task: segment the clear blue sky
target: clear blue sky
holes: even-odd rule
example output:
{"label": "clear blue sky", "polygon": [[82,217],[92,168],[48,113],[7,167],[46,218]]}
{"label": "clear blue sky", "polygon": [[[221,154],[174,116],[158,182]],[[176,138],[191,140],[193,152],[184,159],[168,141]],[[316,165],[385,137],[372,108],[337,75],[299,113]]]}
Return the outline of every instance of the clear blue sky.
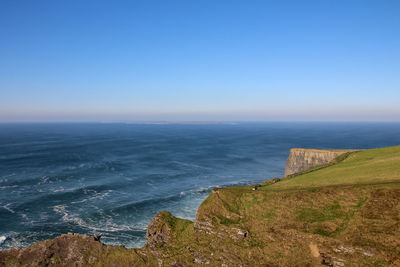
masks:
{"label": "clear blue sky", "polygon": [[341,1],[318,0],[314,1],[218,1],[214,0],[150,1],[69,1],[30,1],[0,0],[0,121],[119,121],[164,120],[312,120],[400,121],[400,1],[379,0]]}

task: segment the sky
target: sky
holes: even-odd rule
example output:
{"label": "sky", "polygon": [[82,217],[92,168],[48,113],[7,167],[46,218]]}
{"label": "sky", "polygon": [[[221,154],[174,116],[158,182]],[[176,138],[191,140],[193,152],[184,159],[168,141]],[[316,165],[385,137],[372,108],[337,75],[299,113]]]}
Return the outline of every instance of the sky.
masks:
{"label": "sky", "polygon": [[164,121],[400,121],[400,1],[394,0],[335,0],[298,1],[248,0],[195,0],[91,1],[87,0],[31,1],[0,0],[0,122],[94,121],[111,122]]}

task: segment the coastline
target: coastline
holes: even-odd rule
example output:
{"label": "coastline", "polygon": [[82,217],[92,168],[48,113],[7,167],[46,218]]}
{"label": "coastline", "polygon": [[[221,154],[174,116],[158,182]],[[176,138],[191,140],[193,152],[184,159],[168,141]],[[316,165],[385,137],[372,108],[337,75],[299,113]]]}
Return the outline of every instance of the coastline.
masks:
{"label": "coastline", "polygon": [[[74,234],[63,235],[51,240],[41,241],[25,249],[14,249],[0,252],[0,263],[6,266],[14,266],[11,262],[18,262],[21,266],[32,264],[34,255],[41,260],[38,264],[50,263],[54,265],[72,263],[91,266],[100,263],[107,266],[120,265],[157,266],[225,265],[230,266],[259,263],[285,266],[296,263],[300,264],[341,266],[355,264],[378,263],[384,266],[400,263],[398,247],[400,232],[395,226],[400,204],[400,178],[396,168],[400,160],[400,147],[380,148],[354,153],[337,164],[292,178],[286,178],[274,183],[264,183],[254,191],[254,186],[240,186],[214,189],[199,208],[194,222],[177,218],[166,211],[158,213],[149,225],[146,234],[148,241],[144,247],[137,249],[127,249],[122,246],[114,246],[104,245],[94,237]],[[350,178],[361,174],[366,175],[372,171],[360,168],[360,164],[377,169],[387,179],[381,178],[372,183],[355,183]],[[329,186],[324,185],[327,175],[334,173],[339,175],[347,174],[349,178],[344,184],[340,177],[334,179],[330,178]],[[302,188],[292,181],[301,181]],[[387,166],[395,166],[393,170]],[[309,177],[313,178],[310,185]]]}

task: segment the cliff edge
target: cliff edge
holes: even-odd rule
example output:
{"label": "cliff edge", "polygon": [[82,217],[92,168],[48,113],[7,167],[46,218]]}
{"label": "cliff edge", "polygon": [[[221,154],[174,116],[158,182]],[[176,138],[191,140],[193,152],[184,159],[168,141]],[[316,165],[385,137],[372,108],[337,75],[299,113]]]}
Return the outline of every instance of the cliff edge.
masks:
{"label": "cliff edge", "polygon": [[358,150],[336,150],[316,149],[292,148],[286,163],[285,170],[285,177],[289,176],[294,174],[316,166],[326,164],[330,162],[340,156],[351,152],[360,151]]}

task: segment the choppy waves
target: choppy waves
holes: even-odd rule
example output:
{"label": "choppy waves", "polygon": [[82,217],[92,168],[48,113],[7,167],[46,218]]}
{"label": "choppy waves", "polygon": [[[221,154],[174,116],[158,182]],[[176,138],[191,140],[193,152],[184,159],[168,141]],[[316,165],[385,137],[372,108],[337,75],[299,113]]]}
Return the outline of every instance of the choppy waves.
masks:
{"label": "choppy waves", "polygon": [[[242,185],[251,183],[250,181],[240,182],[198,188],[180,192],[162,197],[146,199],[123,204],[115,207],[107,208],[98,207],[94,205],[83,208],[78,206],[84,203],[92,203],[99,199],[103,199],[109,196],[112,190],[106,190],[100,193],[95,190],[86,188],[82,188],[74,192],[73,198],[63,196],[57,199],[70,199],[69,204],[62,204],[51,206],[52,214],[47,211],[47,218],[54,217],[50,228],[56,229],[67,226],[68,232],[70,231],[91,234],[101,233],[103,237],[103,241],[108,244],[123,244],[128,247],[141,247],[145,242],[145,234],[148,223],[157,212],[164,209],[168,209],[177,216],[185,219],[194,220],[198,206],[208,195],[214,187],[224,187],[234,185]],[[32,241],[27,241],[21,233],[13,232],[6,233],[9,238],[4,238],[1,245],[3,249],[13,247],[23,247],[35,241],[40,240],[40,233],[33,231],[25,231]],[[25,219],[29,222],[24,225],[32,229],[39,228],[44,225],[49,226],[47,219],[40,221],[37,217],[34,219],[26,217],[32,217],[25,214]],[[53,198],[55,194],[51,194],[34,200],[30,203],[24,203],[23,206],[34,206]],[[90,195],[89,197],[74,201],[75,196]],[[42,236],[54,236],[53,231],[49,231],[45,234],[42,230]],[[15,213],[8,205],[2,207],[10,212]],[[43,214],[37,216],[46,218]]]}
{"label": "choppy waves", "polygon": [[144,245],[146,226],[159,210],[168,210],[176,216],[193,220],[199,205],[207,196],[213,187],[251,184],[282,175],[286,158],[291,147],[348,148],[364,148],[395,145],[400,144],[400,124],[278,124],[193,125],[77,124],[64,124],[0,125],[0,205],[0,249],[27,246],[37,241],[54,237],[62,233],[73,232],[90,234],[102,233],[104,242],[111,244],[122,244],[132,248]]}

